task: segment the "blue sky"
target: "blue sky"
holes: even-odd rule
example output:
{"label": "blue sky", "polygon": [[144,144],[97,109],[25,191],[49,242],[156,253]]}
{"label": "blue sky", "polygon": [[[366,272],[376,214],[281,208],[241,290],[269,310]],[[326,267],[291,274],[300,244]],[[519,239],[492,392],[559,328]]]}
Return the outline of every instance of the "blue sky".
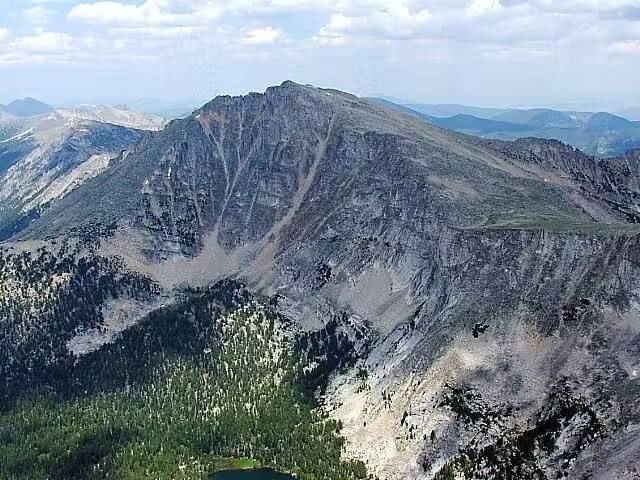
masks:
{"label": "blue sky", "polygon": [[89,102],[125,102],[140,98],[157,98],[169,101],[203,100],[224,92],[233,94],[261,90],[286,79],[343,89],[362,95],[383,94],[429,102],[448,102],[500,106],[564,105],[627,106],[640,104],[640,0],[124,0],[104,1],[82,0],[0,0],[0,102],[29,95],[54,103]]}

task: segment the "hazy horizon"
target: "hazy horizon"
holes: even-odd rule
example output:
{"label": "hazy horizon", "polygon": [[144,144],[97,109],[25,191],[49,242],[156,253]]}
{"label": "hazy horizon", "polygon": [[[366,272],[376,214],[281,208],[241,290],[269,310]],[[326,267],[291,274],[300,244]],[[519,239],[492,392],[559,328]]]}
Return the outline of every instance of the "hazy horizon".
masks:
{"label": "hazy horizon", "polygon": [[239,94],[259,90],[289,80],[348,91],[362,96],[385,95],[431,104],[453,103],[486,107],[543,106],[553,108],[600,106],[600,111],[640,105],[636,78],[640,68],[640,4],[635,0],[567,0],[315,0],[128,0],[106,1],[78,0],[3,0],[7,7],[0,14],[0,103],[29,96],[57,105],[79,103],[128,103],[145,98],[179,104],[205,101],[220,94]]}
{"label": "hazy horizon", "polygon": [[[0,99],[0,105],[5,105],[15,100],[31,98],[41,101],[55,108],[59,108],[84,105],[88,106],[97,105],[124,106],[133,111],[156,113],[172,111],[183,113],[192,108],[198,108],[219,95],[241,95],[252,92],[261,92],[273,85],[268,85],[263,88],[231,93],[225,92],[218,92],[206,98],[197,99],[156,98],[145,97],[135,98],[104,98],[91,100],[83,99],[73,99],[63,102],[49,102],[46,97],[37,97],[33,95],[18,96],[13,98]],[[385,99],[401,105],[418,104],[429,106],[455,106],[500,109],[550,109],[568,111],[598,112],[602,111],[616,113],[623,116],[625,109],[633,110],[635,119],[640,119],[640,104],[629,104],[625,105],[603,102],[591,102],[556,104],[547,103],[529,104],[479,104],[463,103],[455,100],[438,102],[414,98],[401,98],[388,95],[384,93],[358,93],[360,96]],[[314,85],[323,88],[337,88],[329,85]],[[299,81],[300,84],[307,83]]]}

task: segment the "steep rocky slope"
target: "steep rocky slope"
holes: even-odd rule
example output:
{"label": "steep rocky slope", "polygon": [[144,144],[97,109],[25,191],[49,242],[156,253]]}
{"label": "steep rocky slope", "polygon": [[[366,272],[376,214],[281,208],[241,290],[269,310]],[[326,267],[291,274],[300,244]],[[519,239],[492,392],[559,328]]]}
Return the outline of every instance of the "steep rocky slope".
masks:
{"label": "steep rocky slope", "polygon": [[333,322],[351,340],[332,365],[337,367],[315,394],[344,428],[347,455],[366,461],[369,470],[382,479],[427,478],[633,478],[639,459],[640,327],[640,242],[638,166],[636,153],[612,160],[598,160],[557,142],[528,139],[513,143],[482,140],[445,131],[402,113],[338,91],[286,83],[260,94],[217,98],[187,118],[171,122],[164,130],[147,135],[112,161],[103,173],[77,187],[11,240],[17,247],[69,236],[89,239],[102,257],[119,256],[129,269],[146,274],[168,294],[178,285],[207,285],[230,276],[240,279],[298,325],[312,333]]}
{"label": "steep rocky slope", "polygon": [[94,177],[106,169],[111,159],[143,136],[143,130],[124,127],[132,125],[146,129],[159,129],[163,120],[129,112],[120,117],[115,109],[103,109],[93,110],[83,109],[79,110],[63,110],[22,118],[7,116],[0,118],[0,238],[6,238],[27,225],[53,203],[90,178]]}

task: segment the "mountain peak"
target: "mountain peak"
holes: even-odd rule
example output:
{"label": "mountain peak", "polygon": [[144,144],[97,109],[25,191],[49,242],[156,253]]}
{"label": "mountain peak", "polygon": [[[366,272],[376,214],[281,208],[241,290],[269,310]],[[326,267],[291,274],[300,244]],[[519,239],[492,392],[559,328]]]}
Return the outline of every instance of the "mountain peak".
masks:
{"label": "mountain peak", "polygon": [[[283,88],[295,88],[293,89],[300,88],[304,88],[304,85],[298,83],[291,80],[286,80],[281,83],[280,87]],[[312,85],[308,84],[307,87],[313,87]],[[273,87],[276,88],[278,87]]]}
{"label": "mountain peak", "polygon": [[197,118],[205,112],[217,111],[218,114],[226,110],[235,108],[238,104],[244,104],[244,108],[257,108],[260,103],[265,101],[285,107],[297,105],[299,111],[307,109],[311,103],[317,108],[321,105],[331,109],[336,105],[346,102],[365,101],[356,96],[339,90],[316,87],[312,85],[304,85],[288,80],[279,85],[270,86],[263,92],[251,92],[247,94],[234,96],[222,95],[216,97],[192,113]]}
{"label": "mountain peak", "polygon": [[625,118],[606,112],[598,112],[591,116],[588,122],[588,126],[593,129],[606,129],[625,128],[633,125],[633,123]]}
{"label": "mountain peak", "polygon": [[10,103],[2,108],[6,112],[12,115],[20,117],[28,117],[52,112],[54,109],[49,105],[31,97],[26,97],[26,98],[14,100]]}

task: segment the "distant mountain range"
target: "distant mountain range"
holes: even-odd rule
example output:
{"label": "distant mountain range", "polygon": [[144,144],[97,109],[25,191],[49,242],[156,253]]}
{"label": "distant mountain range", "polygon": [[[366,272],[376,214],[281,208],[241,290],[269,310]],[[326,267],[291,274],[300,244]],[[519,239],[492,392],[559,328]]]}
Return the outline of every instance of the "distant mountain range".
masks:
{"label": "distant mountain range", "polygon": [[0,112],[17,117],[26,117],[48,113],[54,110],[51,106],[33,98],[27,97],[27,98],[15,100],[7,105],[0,105]]}
{"label": "distant mountain range", "polygon": [[144,132],[161,130],[166,124],[165,118],[131,111],[124,106],[84,105],[55,109],[35,99],[27,99],[10,103],[0,111],[0,240],[37,218],[51,202],[65,195],[89,179],[94,177],[107,168],[114,157],[144,136]]}
{"label": "distant mountain range", "polygon": [[[457,115],[468,115],[482,118],[489,119],[503,113],[509,112],[509,109],[495,108],[490,108],[470,106],[455,104],[442,104],[428,105],[415,103],[401,102],[399,104],[406,106],[411,109],[429,116],[440,117],[449,117]],[[387,100],[393,103],[397,103],[399,102],[388,99]]]}
{"label": "distant mountain range", "polygon": [[[130,111],[150,116],[161,117],[165,119],[170,119],[181,118],[187,116],[205,101],[197,100],[169,101],[147,99],[139,99],[128,102],[126,105],[114,105],[113,108],[122,111]],[[52,112],[59,109],[32,97],[14,100],[6,105],[0,104],[0,119],[8,116],[21,118],[34,116]],[[76,106],[74,103],[73,109],[80,109],[85,110],[88,108],[104,107],[104,105],[82,105]]]}
{"label": "distant mountain range", "polygon": [[167,121],[165,117],[131,110],[125,105],[112,106],[102,105],[80,105],[76,106],[65,107],[57,109],[56,113],[62,117],[75,119],[88,120],[133,128],[143,130],[148,130],[155,131],[160,130],[166,125]]}
{"label": "distant mountain range", "polygon": [[199,100],[166,101],[155,99],[138,99],[136,100],[128,101],[127,104],[130,109],[148,114],[157,115],[169,119],[182,118],[191,115],[189,114],[207,101],[205,99]]}
{"label": "distant mountain range", "polygon": [[475,107],[451,104],[443,105],[428,105],[409,103],[397,103],[384,99],[377,99],[377,101],[415,116],[432,124],[455,131],[485,138],[508,140],[529,137],[559,140],[576,147],[587,153],[603,157],[619,156],[628,150],[640,147],[640,121],[632,121],[621,116],[606,112],[580,112],[538,108],[534,109],[506,109]]}

